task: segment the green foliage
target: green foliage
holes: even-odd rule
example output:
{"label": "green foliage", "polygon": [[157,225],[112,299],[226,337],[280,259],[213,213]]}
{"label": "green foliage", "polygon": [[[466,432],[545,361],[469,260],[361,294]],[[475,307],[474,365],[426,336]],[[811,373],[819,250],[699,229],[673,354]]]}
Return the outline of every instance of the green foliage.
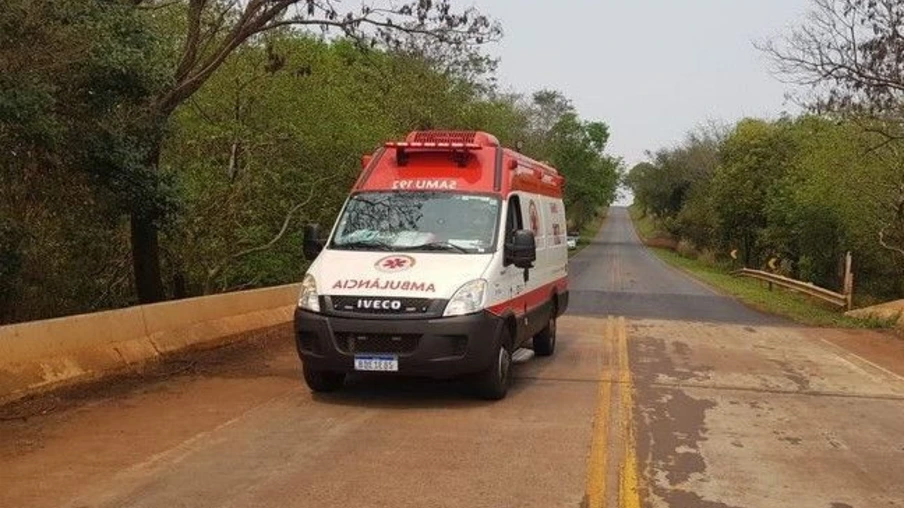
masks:
{"label": "green foliage", "polygon": [[595,211],[601,206],[607,205],[613,200],[617,182],[617,170],[619,162],[605,155],[604,151],[609,137],[607,125],[599,122],[581,122],[575,113],[565,113],[551,129],[549,161],[567,177],[565,202],[570,221],[575,229],[581,230],[585,223],[595,217]]}
{"label": "green foliage", "polygon": [[772,256],[778,258],[789,275],[832,289],[841,289],[843,255],[849,250],[854,256],[856,295],[861,302],[903,297],[901,258],[879,241],[881,231],[890,242],[900,221],[895,208],[888,205],[897,199],[901,160],[895,146],[880,136],[864,131],[861,124],[815,116],[804,116],[794,119],[785,118],[775,121],[741,120],[730,133],[708,148],[716,157],[705,157],[699,167],[709,167],[702,178],[687,178],[688,165],[674,164],[689,152],[701,150],[699,140],[690,139],[679,148],[657,152],[652,161],[633,168],[626,181],[634,189],[637,205],[654,213],[660,226],[679,239],[688,240],[699,250],[709,250],[724,259],[732,249],[739,249],[742,264],[761,269]]}
{"label": "green foliage", "polygon": [[767,244],[763,231],[767,224],[767,205],[778,183],[787,170],[793,147],[784,125],[752,120],[741,121],[722,144],[720,152],[721,163],[715,173],[710,190],[711,205],[716,215],[720,246],[738,246],[741,250],[741,255],[747,265],[758,266],[764,262],[769,250],[776,246]]}
{"label": "green foliage", "polygon": [[663,149],[649,155],[652,161],[639,163],[626,175],[625,183],[633,189],[637,203],[647,211],[658,217],[664,222],[677,234],[696,234],[683,229],[697,227],[694,221],[689,222],[690,218],[680,216],[689,208],[698,208],[708,192],[708,187],[718,164],[720,144],[726,135],[719,127],[710,126],[690,133],[682,146],[674,149]]}
{"label": "green foliage", "polygon": [[0,191],[0,264],[4,265],[0,274],[0,322],[84,311],[131,302],[124,239],[120,232],[120,211],[133,203],[156,200],[157,183],[148,183],[141,160],[147,151],[134,121],[142,115],[142,101],[159,85],[159,70],[144,50],[157,38],[131,6],[121,2],[98,0],[9,0],[0,11]]}
{"label": "green foliage", "polygon": [[[162,156],[161,167],[177,181],[181,202],[177,221],[165,230],[165,268],[169,277],[185,276],[192,294],[294,281],[302,275],[300,224],[315,222],[330,226],[359,172],[361,156],[388,139],[399,139],[412,130],[427,128],[487,130],[510,146],[523,139],[531,142],[526,152],[537,159],[548,160],[566,175],[569,218],[576,229],[597,217],[597,209],[610,203],[616,186],[618,162],[604,154],[609,129],[600,122],[582,122],[571,110],[551,120],[546,109],[525,104],[518,96],[486,94],[481,87],[434,70],[427,62],[407,55],[363,50],[344,41],[330,43],[290,34],[275,34],[260,44],[244,46],[176,116],[176,126]],[[276,238],[287,219],[291,228],[270,247],[245,253]],[[269,66],[276,55],[281,65],[275,70]],[[296,213],[288,214],[298,203],[305,203]],[[549,132],[536,130],[538,125],[549,125]],[[546,95],[561,97],[556,91]]]}
{"label": "green foliage", "polygon": [[[420,128],[487,130],[509,147],[522,140],[527,154],[554,164],[567,176],[571,226],[588,225],[614,193],[618,162],[604,153],[609,132],[605,124],[580,120],[560,92],[545,92],[543,107],[517,94],[501,94],[488,87],[490,76],[473,74],[488,62],[462,69],[462,62],[442,62],[410,50],[367,50],[347,40],[326,41],[297,31],[274,30],[241,45],[165,125],[150,112],[153,101],[169,84],[185,21],[170,8],[135,11],[128,2],[12,0],[11,9],[0,11],[0,148],[0,322],[20,321],[136,304],[130,255],[128,216],[137,214],[158,220],[163,279],[169,296],[187,296],[298,281],[307,265],[302,257],[301,230],[304,222],[331,224],[359,172],[361,157],[384,142]],[[48,50],[33,54],[31,40]]]}

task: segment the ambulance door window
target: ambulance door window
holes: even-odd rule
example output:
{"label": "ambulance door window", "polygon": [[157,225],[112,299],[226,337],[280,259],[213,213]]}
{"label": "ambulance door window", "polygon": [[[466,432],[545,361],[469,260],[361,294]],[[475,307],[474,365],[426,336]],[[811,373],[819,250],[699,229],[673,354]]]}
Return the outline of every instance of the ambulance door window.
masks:
{"label": "ambulance door window", "polygon": [[523,228],[522,211],[521,213],[520,199],[516,194],[510,197],[507,209],[507,216],[505,236],[505,242],[510,244],[513,240],[514,232]]}

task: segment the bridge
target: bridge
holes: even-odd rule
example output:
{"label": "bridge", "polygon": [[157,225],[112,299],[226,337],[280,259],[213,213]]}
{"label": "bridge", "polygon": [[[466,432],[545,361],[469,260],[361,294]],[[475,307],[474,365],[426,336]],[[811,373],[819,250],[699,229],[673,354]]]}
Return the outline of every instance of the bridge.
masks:
{"label": "bridge", "polygon": [[[904,344],[871,332],[805,328],[758,312],[716,292],[664,264],[642,246],[624,209],[614,208],[597,238],[570,262],[572,305],[559,325],[558,351],[552,358],[536,358],[516,367],[516,379],[507,399],[494,403],[472,400],[459,382],[412,382],[361,377],[339,394],[313,395],[303,386],[289,322],[292,288],[256,293],[257,303],[228,306],[180,302],[163,305],[182,322],[178,329],[148,330],[149,316],[108,315],[107,329],[132,333],[125,347],[98,350],[74,370],[33,371],[31,383],[62,384],[67,375],[80,383],[6,404],[0,415],[0,507],[305,507],[309,506],[402,507],[442,506],[493,507],[879,507],[904,506],[904,361]],[[84,384],[108,368],[118,375]],[[185,350],[194,341],[219,347]],[[149,365],[140,360],[157,356],[167,360]]]}

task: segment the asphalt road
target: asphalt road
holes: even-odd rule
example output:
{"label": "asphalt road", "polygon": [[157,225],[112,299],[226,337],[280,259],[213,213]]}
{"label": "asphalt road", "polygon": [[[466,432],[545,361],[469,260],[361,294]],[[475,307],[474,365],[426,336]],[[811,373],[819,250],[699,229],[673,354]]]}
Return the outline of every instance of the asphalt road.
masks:
{"label": "asphalt road", "polygon": [[507,399],[496,403],[473,401],[459,383],[358,379],[342,394],[314,397],[303,386],[287,326],[234,347],[195,356],[137,379],[0,410],[0,507],[416,507],[814,507],[827,508],[904,506],[904,349],[895,339],[870,333],[805,329],[755,312],[700,285],[647,253],[637,240],[624,209],[615,208],[598,239],[571,261],[572,309],[559,325],[559,349],[553,358],[535,359],[516,368],[516,381]]}
{"label": "asphalt road", "polygon": [[783,323],[778,319],[750,310],[734,300],[726,298],[683,274],[670,268],[661,260],[644,248],[636,234],[626,209],[612,207],[605,226],[595,240],[573,259],[570,265],[572,301],[569,314],[599,316],[614,315],[627,317],[737,323],[760,325]]}

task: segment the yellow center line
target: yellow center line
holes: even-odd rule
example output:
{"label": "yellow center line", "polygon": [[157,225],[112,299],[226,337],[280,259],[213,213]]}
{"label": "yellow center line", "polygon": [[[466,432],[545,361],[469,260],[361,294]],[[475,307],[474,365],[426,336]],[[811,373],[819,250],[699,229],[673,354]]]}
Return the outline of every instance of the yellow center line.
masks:
{"label": "yellow center line", "polygon": [[591,447],[588,459],[586,488],[585,490],[586,508],[602,508],[606,506],[606,479],[608,472],[608,433],[610,417],[609,413],[612,396],[612,384],[607,371],[612,351],[611,345],[616,335],[615,329],[616,325],[615,319],[610,316],[607,320],[603,341],[602,356],[604,364],[598,384],[598,401],[594,416]]}
{"label": "yellow center line", "polygon": [[[602,347],[603,365],[598,384],[598,399],[593,421],[591,446],[587,467],[587,477],[584,508],[603,508],[607,506],[611,497],[622,508],[640,508],[638,464],[633,416],[633,383],[628,356],[626,319],[622,317],[617,318],[609,316],[606,321]],[[620,458],[619,462],[611,464],[613,473],[618,472],[618,483],[610,496],[606,489],[610,466],[610,455]],[[619,417],[619,424],[611,429],[617,433],[621,442],[610,443],[610,424],[613,415]],[[618,386],[618,398],[613,400],[613,386]]]}
{"label": "yellow center line", "polygon": [[640,508],[638,465],[636,447],[636,439],[633,415],[633,385],[628,354],[626,321],[624,317],[618,317],[618,331],[621,405],[622,432],[624,446],[623,461],[620,468],[619,504],[620,508]]}

